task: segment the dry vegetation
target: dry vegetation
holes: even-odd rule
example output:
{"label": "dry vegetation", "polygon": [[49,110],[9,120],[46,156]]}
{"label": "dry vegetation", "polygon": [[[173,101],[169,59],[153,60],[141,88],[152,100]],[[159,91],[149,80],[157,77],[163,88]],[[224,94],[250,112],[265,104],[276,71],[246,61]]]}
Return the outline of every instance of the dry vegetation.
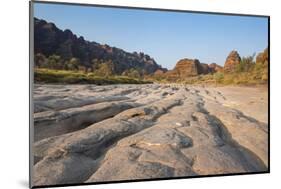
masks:
{"label": "dry vegetation", "polygon": [[35,69],[34,74],[34,79],[36,83],[44,83],[71,84],[95,84],[99,85],[110,84],[140,84],[151,83],[151,81],[141,80],[143,79],[134,78],[126,76],[116,76],[112,75],[108,76],[101,76],[94,73],[88,73],[80,71],[55,70],[49,69]]}

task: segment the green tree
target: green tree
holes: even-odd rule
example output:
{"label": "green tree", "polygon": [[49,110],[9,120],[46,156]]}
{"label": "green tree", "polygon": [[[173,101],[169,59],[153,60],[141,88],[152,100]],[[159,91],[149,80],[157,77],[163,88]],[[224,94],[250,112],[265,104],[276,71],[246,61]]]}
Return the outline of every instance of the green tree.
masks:
{"label": "green tree", "polygon": [[114,73],[114,66],[112,61],[111,60],[106,62],[100,63],[98,66],[98,70],[97,68],[94,72],[96,75],[103,76],[107,77],[113,75]]}
{"label": "green tree", "polygon": [[47,61],[46,57],[42,54],[41,53],[37,53],[34,57],[34,66],[37,68],[43,68],[47,66]]}
{"label": "green tree", "polygon": [[79,67],[80,62],[78,58],[72,58],[65,64],[65,68],[68,70],[78,70],[78,65]]}
{"label": "green tree", "polygon": [[56,55],[52,55],[48,57],[48,65],[47,67],[51,69],[63,69],[64,65],[63,67],[63,61],[60,56]]}
{"label": "green tree", "polygon": [[91,61],[92,65],[93,71],[100,69],[99,68],[100,61],[98,59],[94,59]]}
{"label": "green tree", "polygon": [[122,75],[123,75],[134,78],[140,78],[141,77],[141,73],[136,69],[132,68],[131,69],[124,71]]}
{"label": "green tree", "polygon": [[252,70],[254,68],[255,64],[254,58],[255,56],[255,52],[252,56],[242,57],[241,61],[240,62],[237,66],[236,68],[236,72],[248,72]]}

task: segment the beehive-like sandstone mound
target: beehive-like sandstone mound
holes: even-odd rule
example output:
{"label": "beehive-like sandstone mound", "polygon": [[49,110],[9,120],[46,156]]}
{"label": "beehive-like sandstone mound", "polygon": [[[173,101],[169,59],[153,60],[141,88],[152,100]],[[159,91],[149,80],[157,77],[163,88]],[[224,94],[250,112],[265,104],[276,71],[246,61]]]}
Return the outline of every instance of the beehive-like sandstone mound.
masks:
{"label": "beehive-like sandstone mound", "polygon": [[227,58],[225,63],[224,66],[224,71],[227,72],[231,72],[235,70],[238,64],[240,64],[241,58],[237,51],[231,51]]}
{"label": "beehive-like sandstone mound", "polygon": [[178,61],[174,69],[179,75],[181,77],[186,77],[195,76],[199,74],[200,74],[201,68],[199,60],[195,59],[189,59],[185,58]]}
{"label": "beehive-like sandstone mound", "polygon": [[185,79],[189,77],[192,77],[197,76],[203,74],[208,74],[217,72],[222,70],[222,67],[218,65],[215,63],[213,63],[209,65],[205,63],[199,63],[201,62],[197,59],[191,59],[185,58],[178,61],[175,66],[174,69],[170,70],[164,74],[169,78],[172,79]]}
{"label": "beehive-like sandstone mound", "polygon": [[268,48],[266,48],[263,52],[259,53],[256,58],[256,63],[259,64],[268,64]]}

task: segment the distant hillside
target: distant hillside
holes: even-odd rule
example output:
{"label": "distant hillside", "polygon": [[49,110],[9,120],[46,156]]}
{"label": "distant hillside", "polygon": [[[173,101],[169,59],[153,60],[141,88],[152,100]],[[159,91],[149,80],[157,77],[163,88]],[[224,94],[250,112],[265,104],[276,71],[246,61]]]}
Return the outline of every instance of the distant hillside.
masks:
{"label": "distant hillside", "polygon": [[54,24],[41,19],[34,18],[34,39],[35,61],[35,66],[39,68],[44,68],[68,70],[73,70],[77,69],[81,70],[90,71],[101,70],[101,73],[115,74],[119,75],[136,74],[138,75],[143,74],[151,74],[158,70],[167,71],[156,63],[154,59],[148,55],[141,52],[139,53],[136,52],[130,53],[118,48],[100,44],[95,42],[86,41],[83,37],[78,37],[69,30],[67,29],[63,31]]}

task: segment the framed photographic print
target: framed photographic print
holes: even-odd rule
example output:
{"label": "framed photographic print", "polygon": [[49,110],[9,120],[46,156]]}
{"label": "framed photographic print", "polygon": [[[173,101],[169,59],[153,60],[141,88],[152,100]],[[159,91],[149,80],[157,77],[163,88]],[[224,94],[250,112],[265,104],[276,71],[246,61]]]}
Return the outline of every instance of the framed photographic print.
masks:
{"label": "framed photographic print", "polygon": [[31,1],[30,6],[30,188],[125,182],[235,175],[269,173],[270,168],[269,159],[269,71],[270,59],[269,16],[176,10],[66,3]]}

